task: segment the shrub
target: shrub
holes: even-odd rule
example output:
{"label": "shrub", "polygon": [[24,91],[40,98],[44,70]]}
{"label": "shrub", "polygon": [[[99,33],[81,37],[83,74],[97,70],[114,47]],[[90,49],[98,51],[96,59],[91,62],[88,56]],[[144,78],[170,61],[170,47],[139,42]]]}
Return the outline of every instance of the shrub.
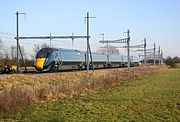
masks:
{"label": "shrub", "polygon": [[171,68],[175,68],[176,66],[176,62],[173,58],[169,57],[165,60],[166,65],[170,66]]}

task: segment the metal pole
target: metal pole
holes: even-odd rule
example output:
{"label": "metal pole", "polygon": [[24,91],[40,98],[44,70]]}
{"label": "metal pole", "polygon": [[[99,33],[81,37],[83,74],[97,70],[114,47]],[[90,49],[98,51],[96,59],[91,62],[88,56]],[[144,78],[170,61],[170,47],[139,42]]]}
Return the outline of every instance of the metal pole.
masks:
{"label": "metal pole", "polygon": [[51,46],[51,39],[52,41],[51,32],[50,34],[50,48]]}
{"label": "metal pole", "polygon": [[163,52],[161,48],[161,64],[163,64]]}
{"label": "metal pole", "polygon": [[102,35],[102,41],[104,41],[104,33],[100,34]]}
{"label": "metal pole", "polygon": [[25,72],[27,72],[27,68],[26,63],[23,57],[23,55],[19,44],[19,51],[22,58],[23,64],[24,62]]}
{"label": "metal pole", "polygon": [[90,47],[90,43],[89,46],[89,51],[91,60],[91,64],[94,72],[94,66],[92,58],[91,48]]}
{"label": "metal pole", "polygon": [[147,65],[146,54],[146,46],[147,46],[146,42],[146,38],[144,38],[144,61],[145,67]]}
{"label": "metal pole", "polygon": [[[109,47],[109,43],[108,41],[106,46],[107,50],[107,65],[106,63],[107,67],[110,63],[110,52]],[[103,35],[103,42],[104,40],[104,33]]]}
{"label": "metal pole", "polygon": [[156,64],[155,57],[155,53],[156,47],[154,42],[154,67]]}
{"label": "metal pole", "polygon": [[158,56],[158,64],[160,65],[161,60],[160,51],[160,47],[159,45]]}
{"label": "metal pole", "polygon": [[[72,38],[72,45],[73,47],[74,45],[74,38]],[[74,33],[72,33],[72,37],[74,36]]]}
{"label": "metal pole", "polygon": [[16,16],[16,20],[17,24],[16,22],[17,26],[17,37],[16,35],[17,44],[17,57],[16,61],[17,69],[16,69],[18,73],[19,71],[19,30],[18,29],[19,29],[18,25],[19,27],[18,22],[18,16],[19,14],[17,10]]}
{"label": "metal pole", "polygon": [[87,64],[87,71],[89,71],[89,12],[87,12],[87,56],[86,54],[87,62],[86,61]]}
{"label": "metal pole", "polygon": [[[107,55],[109,52],[109,43],[107,42],[106,46],[107,50]],[[104,39],[104,33],[103,35],[103,41]]]}
{"label": "metal pole", "polygon": [[[17,67],[16,71],[19,72],[19,48],[20,50],[19,41],[19,24],[18,15],[21,14],[27,14],[25,13],[19,13],[18,11],[14,14],[16,14],[16,20],[17,24],[16,22],[17,26],[17,35],[15,39],[17,40],[17,60],[16,58],[17,62],[16,63]],[[21,52],[20,51],[20,53],[21,53]],[[22,55],[21,54],[21,56],[22,56]],[[22,58],[23,60],[23,57]],[[26,68],[25,67],[25,69],[26,69]]]}
{"label": "metal pole", "polygon": [[130,68],[130,31],[128,29],[127,34],[127,50],[128,62],[128,68]]}

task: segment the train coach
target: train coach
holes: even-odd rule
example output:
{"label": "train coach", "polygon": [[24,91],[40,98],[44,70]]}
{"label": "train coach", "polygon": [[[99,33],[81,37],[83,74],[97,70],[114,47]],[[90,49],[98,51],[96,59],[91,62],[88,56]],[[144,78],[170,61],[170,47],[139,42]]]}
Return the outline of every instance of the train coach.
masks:
{"label": "train coach", "polygon": [[[68,70],[75,70],[73,69],[81,70],[86,69],[86,52],[81,51],[77,50],[69,49],[56,48],[52,48],[46,47],[48,48],[43,48],[38,51],[36,55],[34,64],[37,71],[49,71]],[[96,68],[104,68],[119,67],[123,67],[127,66],[127,57],[123,55],[115,54],[110,54],[96,53],[92,53],[93,67]],[[138,66],[139,62],[139,58],[136,56],[131,56],[131,66]],[[90,68],[92,68],[92,63],[90,63]]]}

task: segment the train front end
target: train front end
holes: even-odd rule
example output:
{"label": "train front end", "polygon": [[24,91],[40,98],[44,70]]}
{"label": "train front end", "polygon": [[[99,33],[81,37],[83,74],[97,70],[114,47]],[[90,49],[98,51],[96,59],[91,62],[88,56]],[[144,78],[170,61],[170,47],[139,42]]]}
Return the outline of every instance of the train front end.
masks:
{"label": "train front end", "polygon": [[36,55],[34,65],[35,65],[35,69],[38,71],[45,71],[48,67],[48,62],[47,64],[50,54],[51,56],[52,50],[49,48],[43,48],[39,50]]}

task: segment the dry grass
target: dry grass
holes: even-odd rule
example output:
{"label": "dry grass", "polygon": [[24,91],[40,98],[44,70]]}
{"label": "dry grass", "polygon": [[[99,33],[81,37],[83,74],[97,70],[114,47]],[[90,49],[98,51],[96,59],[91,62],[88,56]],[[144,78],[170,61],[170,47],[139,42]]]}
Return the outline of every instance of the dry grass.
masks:
{"label": "dry grass", "polygon": [[0,95],[0,110],[3,112],[8,112],[14,110],[16,110],[25,106],[30,105],[31,105],[32,102],[33,104],[33,93],[30,89],[26,87],[26,88],[18,84],[13,84],[11,88],[12,89],[4,89],[2,93]]}
{"label": "dry grass", "polygon": [[67,97],[71,97],[75,95],[83,95],[90,91],[95,90],[97,90],[101,88],[106,87],[127,81],[143,78],[147,76],[151,73],[154,73],[159,72],[166,69],[166,67],[146,67],[148,68],[141,67],[137,67],[139,68],[123,69],[100,70],[93,72],[73,72],[54,74],[48,74],[39,76],[33,75],[11,75],[5,76],[0,78],[0,111],[4,112],[8,112],[14,110],[18,110],[23,107],[30,105],[33,103],[44,102],[54,101],[66,98]]}

